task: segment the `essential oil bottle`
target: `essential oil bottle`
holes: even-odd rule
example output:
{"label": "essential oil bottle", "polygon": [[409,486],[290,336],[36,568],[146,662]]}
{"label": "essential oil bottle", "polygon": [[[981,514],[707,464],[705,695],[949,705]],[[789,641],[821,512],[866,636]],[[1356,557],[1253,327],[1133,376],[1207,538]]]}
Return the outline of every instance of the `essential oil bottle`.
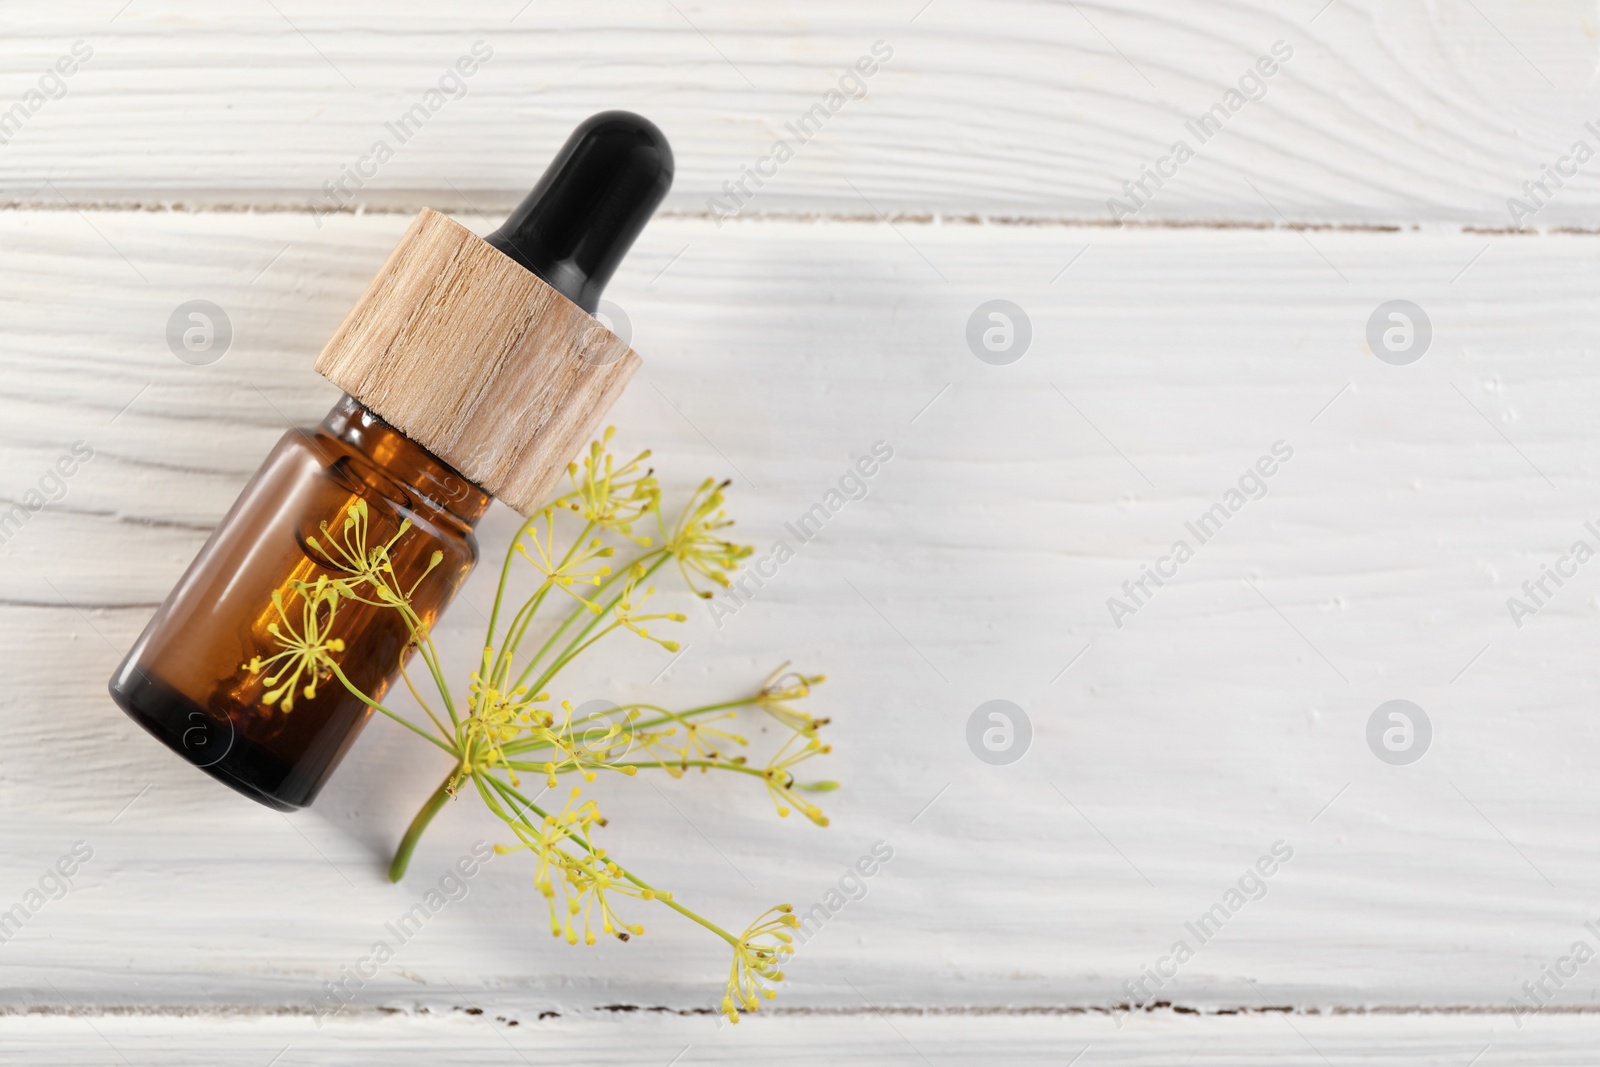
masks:
{"label": "essential oil bottle", "polygon": [[445,610],[478,560],[475,526],[496,496],[526,515],[542,506],[640,363],[629,347],[591,317],[604,286],[671,185],[673,156],[660,130],[638,115],[614,111],[595,115],[577,128],[531,193],[496,232],[482,239],[439,213],[423,210],[322,353],[315,367],[346,393],[319,426],[291,430],[278,442],[142,633],[110,681],[111,697],[140,725],[204,771],[262,804],[285,811],[310,805],[372,712],[335,677],[306,672],[287,684],[247,665],[307,639],[338,649],[339,668],[354,687],[379,701],[414,649],[404,620],[388,606],[342,601],[333,622],[299,591],[323,575],[335,579],[375,560],[388,567],[425,628]]}

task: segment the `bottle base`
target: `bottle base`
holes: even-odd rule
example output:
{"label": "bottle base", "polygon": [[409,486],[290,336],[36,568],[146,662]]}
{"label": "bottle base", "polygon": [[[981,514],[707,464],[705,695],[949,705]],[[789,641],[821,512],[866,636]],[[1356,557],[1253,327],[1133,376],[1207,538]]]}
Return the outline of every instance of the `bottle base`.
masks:
{"label": "bottle base", "polygon": [[315,798],[316,787],[295,789],[291,771],[270,754],[238,733],[231,719],[216,715],[160,680],[136,669],[119,671],[107,687],[114,701],[129,717],[189,763],[243,795],[276,811],[289,812],[305,808]]}

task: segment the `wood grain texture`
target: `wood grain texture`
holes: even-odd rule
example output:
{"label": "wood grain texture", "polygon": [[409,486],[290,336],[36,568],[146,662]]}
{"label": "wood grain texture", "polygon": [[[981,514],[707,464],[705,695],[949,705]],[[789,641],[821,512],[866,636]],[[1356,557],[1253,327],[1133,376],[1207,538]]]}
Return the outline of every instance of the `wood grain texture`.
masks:
{"label": "wood grain texture", "polygon": [[[607,106],[648,113],[671,138],[680,164],[668,210],[702,214],[772,148],[880,40],[894,55],[757,191],[744,211],[873,218],[877,213],[1111,222],[1107,201],[1185,138],[1197,153],[1132,221],[1282,224],[1283,219],[1353,225],[1510,226],[1507,201],[1584,138],[1594,149],[1592,83],[1600,46],[1586,0],[1454,0],[1434,5],[1392,5],[1373,0],[1201,0],[1156,10],[1125,0],[1064,4],[1035,0],[907,0],[871,5],[834,0],[772,8],[719,0],[657,5],[506,0],[463,8],[384,3],[241,5],[204,11],[167,0],[73,0],[8,13],[2,103],[17,99],[79,39],[95,54],[0,152],[0,198],[45,205],[111,200],[211,204],[242,210],[339,204],[325,189],[385,141],[396,155],[363,182],[352,203],[412,213],[422,206],[501,213],[522,196],[576,121]],[[1281,39],[1295,54],[1219,135],[1202,144],[1184,125],[1212,107]],[[1593,227],[1600,190],[1591,164],[1525,225]],[[481,40],[494,54],[405,140],[390,130]]]}
{"label": "wood grain texture", "polygon": [[[721,626],[684,594],[686,656],[637,650],[573,677],[571,698],[706,700],[742,691],[784,658],[831,675],[819,701],[838,725],[830,829],[775,820],[761,795],[718,781],[602,783],[616,851],[732,922],[783,899],[808,908],[878,839],[896,858],[794,961],[784,1005],[834,1009],[859,1004],[990,1009],[1107,1007],[1279,839],[1296,855],[1164,993],[1207,1011],[1269,1001],[1308,1007],[1499,1007],[1585,933],[1600,856],[1592,834],[1594,576],[1586,570],[1520,630],[1504,605],[1594,519],[1592,321],[1600,248],[1588,238],[1128,231],[714,225],[670,220],[650,228],[611,291],[655,357],[614,411],[626,444],[649,445],[672,496],[707,474],[730,477],[739,530],[764,550],[881,439],[895,454],[813,542]],[[8,880],[0,900],[15,899],[77,838],[97,850],[75,889],[0,949],[0,984],[11,1007],[207,1006],[301,1011],[493,823],[463,803],[440,817],[401,887],[381,880],[388,849],[443,767],[411,736],[375,723],[311,813],[289,821],[226,793],[141,735],[105,698],[102,681],[286,421],[313,421],[337,394],[310,369],[313,354],[405,228],[393,215],[287,231],[281,215],[5,214],[3,464],[15,497],[77,438],[96,449],[66,493],[3,546],[0,804]],[[689,926],[645,915],[651,934],[629,945],[571,951],[544,934],[527,871],[500,859],[363,994],[361,1005],[479,1002],[524,1016],[620,1003],[691,1011],[714,1004],[723,952]],[[1105,605],[1279,439],[1296,455],[1147,607],[1118,630]],[[171,308],[202,295],[232,310],[238,347],[210,368],[178,362],[162,335]],[[1436,724],[1432,751],[1411,768],[1380,764],[1363,738],[1373,708],[1397,696],[1421,703]],[[1403,293],[1433,317],[1433,348],[1409,368],[1378,363],[1365,348],[1368,315]],[[990,367],[967,348],[968,314],[1000,293],[1028,310],[1035,336],[1020,363]],[[973,709],[1001,696],[1032,717],[1033,748],[1010,768],[980,764],[965,741]],[[486,567],[469,584],[438,635],[452,663],[473,660],[495,577]],[[1593,1008],[1598,988],[1587,971],[1560,993],[1559,1008]],[[514,516],[496,508],[482,540],[503,545]]]}
{"label": "wood grain texture", "polygon": [[1592,1062],[1593,1023],[1580,1018],[1552,1017],[1518,1032],[1503,1016],[1171,1016],[1132,1020],[1120,1030],[1105,1018],[952,1016],[862,1013],[853,1017],[793,1016],[757,1019],[719,1030],[707,1019],[616,1013],[518,1022],[458,1010],[446,1015],[406,1015],[345,1021],[317,1030],[308,1021],[267,1016],[254,1018],[99,1017],[39,1016],[10,1020],[0,1032],[0,1047],[18,1067],[98,1067],[106,1062],[187,1067],[275,1062],[275,1067],[367,1065],[379,1061],[400,1067],[455,1062],[507,1064],[554,1063],[583,1067],[628,1063],[837,1065],[922,1064],[943,1067],[989,1063],[1058,1067],[1072,1061],[1121,1067],[1223,1067],[1254,1062],[1306,1067],[1340,1064],[1453,1067],[1472,1062],[1533,1067],[1567,1067]]}
{"label": "wood grain texture", "polygon": [[314,369],[508,506],[528,516],[542,507],[565,477],[567,466],[597,433],[607,413],[637,369],[640,359],[621,339],[548,284],[445,215],[424,208],[317,358]]}

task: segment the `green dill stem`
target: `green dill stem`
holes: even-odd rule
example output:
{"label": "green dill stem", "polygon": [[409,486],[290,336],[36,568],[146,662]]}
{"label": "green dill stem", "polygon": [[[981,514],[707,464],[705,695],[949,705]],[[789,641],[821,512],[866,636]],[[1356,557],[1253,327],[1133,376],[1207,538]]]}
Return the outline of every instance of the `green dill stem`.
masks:
{"label": "green dill stem", "polygon": [[[548,577],[523,604],[508,625],[506,640],[499,653],[492,656],[494,663],[490,682],[497,687],[502,685],[509,671],[510,661],[526,630],[538,612],[554,583]],[[493,645],[486,644],[486,656],[493,652]]]}
{"label": "green dill stem", "polygon": [[657,761],[620,763],[608,765],[615,767],[631,767],[643,769],[676,767],[681,768],[697,768],[716,769],[745,774],[763,778],[768,777],[765,770],[732,763],[704,760],[690,760],[688,761]]}
{"label": "green dill stem", "polygon": [[428,668],[446,710],[455,726],[459,726],[460,721],[444,675],[438,664],[438,654],[425,627],[407,600],[401,600],[388,605],[399,611],[407,627],[412,643]]}
{"label": "green dill stem", "polygon": [[[592,630],[592,624],[575,638],[573,644],[568,646],[557,660],[553,662],[541,679],[538,687],[541,691],[567,663],[612,632],[623,627],[620,622],[613,621],[602,630],[580,644],[576,643]],[[600,621],[598,616],[596,622]]]}
{"label": "green dill stem", "polygon": [[[671,722],[681,722],[691,717],[756,704],[757,697],[704,706],[675,713],[659,706],[646,704],[632,704],[610,710],[611,715],[623,714],[638,709],[657,711],[664,713],[658,718],[631,724],[630,729],[636,731]],[[508,743],[501,750],[508,755],[521,754],[552,746],[549,739],[525,739]]]}
{"label": "green dill stem", "polygon": [[453,738],[454,734],[446,728],[423,698],[410,678],[402,662],[400,672],[402,677],[411,693],[436,727],[445,738]]}
{"label": "green dill stem", "polygon": [[[602,615],[589,612],[587,605],[595,601],[580,597],[581,603],[568,616],[532,657],[516,683],[522,685],[544,655],[578,617],[587,614],[596,620]],[[665,548],[658,548],[622,565],[594,589],[594,599],[598,599],[601,593],[614,582],[629,573],[633,567],[641,564],[652,556],[665,552]],[[651,573],[665,560],[664,556],[645,573]],[[552,675],[546,674],[543,679],[547,682]],[[533,691],[543,691],[541,685]]]}
{"label": "green dill stem", "polygon": [[[555,584],[553,578],[547,575],[544,583],[529,599],[508,627],[506,642],[495,664],[494,675],[497,683],[503,683],[510,670],[514,655],[550,589]],[[572,543],[567,552],[555,569],[559,573],[580,549],[584,541],[597,526],[593,521],[588,521],[580,534]]]}
{"label": "green dill stem", "polygon": [[450,746],[414,724],[410,720],[373,700],[354,686],[335,663],[328,661],[328,665],[334,674],[346,689],[371,708],[381,712],[453,756],[457,754]]}
{"label": "green dill stem", "polygon": [[[509,825],[522,837],[514,824],[519,816],[513,816],[502,807],[500,801],[485,784],[486,779],[498,789],[503,788],[519,798],[521,796],[489,775],[481,775],[474,773],[471,778],[486,806],[493,814]],[[526,802],[525,806],[542,820],[548,817],[546,813],[531,802]]]}
{"label": "green dill stem", "polygon": [[[593,641],[579,645],[589,633],[620,600],[623,594],[619,593],[597,614],[593,614],[589,622],[571,641],[562,652],[543,673],[532,689],[536,692],[543,692],[544,688],[566,664]],[[640,575],[640,580],[647,578],[663,565],[670,556],[664,554]],[[522,683],[537,661],[530,662],[518,684]],[[568,624],[564,623],[562,629]]]}
{"label": "green dill stem", "polygon": [[[447,683],[439,666],[437,652],[428,633],[408,601],[395,595],[393,600],[370,600],[360,597],[351,597],[357,602],[376,607],[387,607],[398,611],[407,627],[411,642],[421,656],[431,675],[452,723],[458,726],[460,722]],[[364,579],[377,588],[378,584],[372,577]]]}
{"label": "green dill stem", "polygon": [[[738,939],[716,924],[679,904],[674,900],[656,895],[653,899],[676,911],[724,939],[733,947],[738,948],[740,943]],[[640,881],[624,871],[625,876],[630,880],[646,888],[650,888]]]}
{"label": "green dill stem", "polygon": [[497,622],[503,597],[516,547],[523,535],[536,521],[540,513],[536,513],[521,524],[508,545],[490,618],[481,666],[480,677],[487,676]]}
{"label": "green dill stem", "polygon": [[414,817],[398,846],[391,863],[388,874],[391,882],[399,882],[406,872],[412,854],[425,829],[450,798],[449,787],[455,778],[455,772],[451,772],[444,780]]}
{"label": "green dill stem", "polygon": [[[544,583],[526,600],[506,627],[506,644],[499,655],[496,669],[498,673],[500,663],[507,660],[521,642],[523,637],[534,616],[522,617],[530,607],[536,612],[544,601],[544,596],[555,583],[550,574],[544,574]],[[586,522],[582,531],[573,541],[560,562],[556,564],[554,573],[560,573],[584,544],[584,540],[595,527],[595,522]],[[532,519],[523,524],[523,530],[534,524]],[[517,542],[522,541],[522,531],[517,532]],[[510,555],[506,556],[506,567],[510,569]],[[490,629],[490,641],[494,639],[494,632]],[[554,514],[549,520],[554,524]],[[512,548],[518,543],[512,541]]]}
{"label": "green dill stem", "polygon": [[[609,768],[631,767],[641,769],[668,768],[700,768],[726,770],[758,777],[767,777],[764,770],[736,764],[706,760],[690,760],[688,761],[657,761],[617,763],[603,765]],[[505,766],[514,771],[521,771],[531,773],[544,773],[545,763],[517,761],[506,761]],[[568,774],[580,767],[557,771],[558,774]]]}
{"label": "green dill stem", "polygon": [[758,702],[759,696],[705,706],[674,713],[658,706],[638,704],[616,709],[616,711],[625,712],[633,708],[654,710],[664,712],[659,718],[631,724],[634,730],[646,729],[658,725],[680,721],[688,717],[753,705]]}
{"label": "green dill stem", "polygon": [[[461,719],[458,715],[446,680],[438,664],[438,654],[431,641],[431,635],[424,635],[423,640],[415,644],[433,678],[442,702],[454,725],[459,727]],[[413,627],[413,640],[418,631]]]}

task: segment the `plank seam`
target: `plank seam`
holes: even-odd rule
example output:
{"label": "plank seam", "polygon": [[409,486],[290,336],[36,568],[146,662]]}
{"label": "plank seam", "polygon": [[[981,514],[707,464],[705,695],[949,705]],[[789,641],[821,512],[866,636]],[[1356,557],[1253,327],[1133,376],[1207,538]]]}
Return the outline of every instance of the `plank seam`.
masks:
{"label": "plank seam", "polygon": [[[720,218],[711,212],[667,209],[656,213],[659,219],[720,225],[760,225],[764,223],[852,225],[877,225],[886,222],[905,225],[1041,228],[1168,230],[1224,230],[1389,233],[1436,231],[1495,236],[1600,235],[1600,227],[1555,226],[1546,228],[1489,227],[1465,222],[1409,223],[1225,218],[1203,219],[1135,219],[1113,220],[1097,216],[970,212],[896,211],[879,215],[866,212],[794,211],[748,211],[733,219]],[[0,212],[17,214],[71,212],[122,213],[343,215],[410,216],[431,205],[451,199],[444,192],[432,197],[421,191],[418,199],[325,209],[287,201],[204,201],[173,199],[120,199],[63,201],[24,199],[0,200]],[[448,216],[478,215],[482,212],[435,209]]]}
{"label": "plank seam", "polygon": [[[1162,1002],[1141,1008],[1128,1005],[952,1006],[762,1007],[761,1016],[816,1017],[874,1017],[884,1015],[911,1017],[1036,1017],[1156,1015],[1215,1016],[1289,1015],[1307,1017],[1376,1016],[1410,1017],[1457,1016],[1510,1016],[1517,1014],[1503,1005],[1270,1005],[1250,1004],[1195,1006]],[[182,1018],[319,1017],[317,1009],[295,1005],[43,1005],[0,1005],[0,1018],[30,1016],[85,1016]],[[687,1017],[720,1015],[719,1010],[711,1007],[677,1008],[661,1005],[611,1004],[572,1009],[566,1015],[549,1009],[527,1009],[537,1019],[599,1017],[620,1014],[651,1014]],[[386,1005],[345,1009],[341,1017],[384,1017],[398,1015],[485,1014],[477,1005],[453,1005],[439,1010],[421,1004],[408,1008]],[[1600,1015],[1600,1005],[1546,1005],[1539,1013],[1579,1016]],[[517,1009],[491,1009],[507,1020],[517,1018]]]}

